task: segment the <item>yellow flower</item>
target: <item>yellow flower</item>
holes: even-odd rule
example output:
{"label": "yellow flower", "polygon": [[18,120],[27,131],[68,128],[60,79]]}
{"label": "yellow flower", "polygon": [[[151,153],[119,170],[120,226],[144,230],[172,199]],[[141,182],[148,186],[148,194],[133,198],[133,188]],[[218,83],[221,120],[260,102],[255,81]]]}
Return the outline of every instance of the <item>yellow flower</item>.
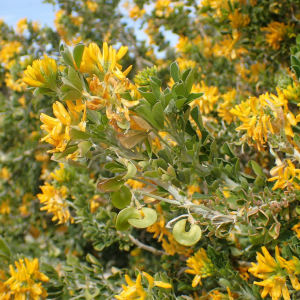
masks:
{"label": "yellow flower", "polygon": [[[57,101],[53,104],[53,112],[56,118],[51,117],[41,112],[40,119],[44,125],[40,127],[49,133],[41,139],[41,141],[45,141],[55,146],[55,149],[47,151],[48,153],[57,152],[61,152],[65,149],[67,144],[70,139],[69,132],[72,126],[77,127],[82,131],[85,131],[86,121],[86,105],[82,103],[81,99],[76,101],[76,105],[74,105],[72,101],[66,101],[68,108],[69,106],[70,114],[61,103]],[[79,115],[76,113],[83,110],[82,118],[80,122],[78,122]]]}
{"label": "yellow flower", "polygon": [[24,18],[20,19],[17,23],[16,32],[19,34],[23,34],[23,33],[27,28],[28,30],[28,27],[27,18]]}
{"label": "yellow flower", "polygon": [[96,2],[88,0],[86,3],[86,4],[88,8],[91,12],[95,12],[97,10],[98,4]]}
{"label": "yellow flower", "polygon": [[228,19],[231,21],[230,24],[233,27],[231,28],[237,29],[245,27],[250,23],[250,17],[247,15],[242,15],[237,8],[236,10],[235,8],[234,13],[229,13]]}
{"label": "yellow flower", "polygon": [[61,183],[64,182],[66,182],[70,180],[70,173],[64,168],[64,164],[60,163],[59,162],[60,169],[56,169],[55,171],[50,173],[51,177],[57,181]]}
{"label": "yellow flower", "polygon": [[172,287],[172,285],[168,283],[161,281],[155,281],[155,280],[152,276],[145,272],[142,272],[142,273],[146,278],[149,283],[149,287],[150,289],[154,287],[154,286],[163,288],[167,289],[171,289]]}
{"label": "yellow flower", "polygon": [[95,195],[89,200],[90,202],[90,209],[91,213],[95,213],[97,210],[97,208],[101,206],[100,202],[95,200],[99,200],[99,195]]}
{"label": "yellow flower", "polygon": [[297,224],[292,227],[292,230],[296,232],[297,237],[300,239],[300,223]]}
{"label": "yellow flower", "polygon": [[11,210],[10,207],[10,203],[9,199],[5,199],[7,200],[1,202],[0,209],[0,214],[4,215],[5,214],[9,214]]}
{"label": "yellow flower", "polygon": [[33,66],[27,66],[27,68],[24,72],[24,75],[23,82],[30,86],[35,87],[42,87],[55,89],[56,87],[56,83],[58,71],[57,66],[55,60],[49,57],[45,54],[44,53],[44,58],[42,59],[35,60],[32,65]]}
{"label": "yellow flower", "polygon": [[300,191],[300,187],[295,181],[294,183],[294,178],[296,178],[300,179],[300,169],[296,169],[295,165],[288,158],[287,163],[282,163],[282,164],[273,168],[270,172],[273,177],[267,180],[269,181],[273,181],[277,180],[272,189],[272,190],[288,188],[289,190],[295,188]]}
{"label": "yellow flower", "polygon": [[297,82],[293,82],[293,84],[289,84],[286,88],[282,90],[283,93],[286,98],[291,101],[298,102],[296,103],[300,102],[300,87]]}
{"label": "yellow flower", "polygon": [[161,17],[169,18],[170,14],[173,12],[173,8],[169,6],[171,5],[169,4],[173,3],[169,0],[158,0],[157,2],[156,0],[155,7],[156,11],[155,12],[156,16]]}
{"label": "yellow flower", "polygon": [[52,186],[48,183],[46,183],[46,185],[40,187],[43,193],[41,194],[36,195],[42,204],[46,205],[39,210],[47,210],[47,212],[52,213],[53,213],[54,217],[53,215],[52,221],[54,221],[59,220],[58,224],[61,224],[66,223],[70,220],[72,224],[74,220],[70,215],[69,206],[66,201],[65,199],[66,199],[68,193],[68,189],[64,186],[62,186],[59,190]]}
{"label": "yellow flower", "polygon": [[0,41],[0,58],[1,64],[5,65],[10,62],[10,61],[15,55],[16,54],[20,53],[22,47],[21,43],[17,41],[9,42],[4,41]]}
{"label": "yellow flower", "polygon": [[176,46],[177,52],[181,52],[185,53],[189,52],[192,46],[192,43],[190,42],[188,37],[186,36],[180,36],[178,42]]}
{"label": "yellow flower", "polygon": [[4,80],[7,87],[14,91],[21,92],[25,90],[26,86],[27,85],[23,82],[22,78],[14,79],[11,73],[7,72],[5,75],[5,79]]}
{"label": "yellow flower", "polygon": [[[261,293],[261,297],[264,298],[269,294],[272,298],[272,300],[279,300],[282,294],[284,300],[290,300],[290,295],[286,283],[286,278],[288,274],[286,267],[286,261],[279,255],[279,249],[276,245],[275,252],[275,256],[276,260],[271,256],[266,248],[262,247],[263,256],[261,253],[257,252],[257,260],[258,264],[252,263],[252,268],[249,268],[249,272],[256,277],[264,280],[260,282],[254,281],[254,284],[264,287]],[[291,283],[294,289],[298,290],[300,289],[300,285],[297,279],[294,274],[290,274]]]}
{"label": "yellow flower", "polygon": [[[282,128],[284,130],[285,134],[293,138],[294,134],[291,126],[295,126],[298,122],[298,118],[295,118],[291,111],[289,111],[286,100],[283,93],[277,88],[278,97],[277,95],[266,93],[258,97],[260,98],[252,97],[231,109],[230,113],[239,118],[244,123],[239,127],[235,129],[238,131],[246,131],[241,140],[247,140],[248,144],[256,147],[261,151],[268,140],[268,133],[279,134]],[[251,140],[255,141],[254,145]]]}
{"label": "yellow flower", "polygon": [[128,286],[122,285],[123,290],[119,295],[115,295],[115,298],[119,300],[135,300],[133,299],[145,300],[147,295],[147,294],[143,287],[142,286],[141,282],[142,278],[142,275],[139,273],[137,277],[136,282],[133,282],[127,274],[125,275],[125,279]]}
{"label": "yellow flower", "polygon": [[172,285],[168,283],[161,281],[156,281],[152,276],[145,272],[141,272],[143,274],[139,273],[137,277],[136,282],[133,282],[127,274],[125,275],[125,279],[128,286],[122,285],[123,290],[119,295],[115,295],[116,299],[121,300],[132,300],[136,299],[141,300],[145,300],[147,296],[147,293],[143,287],[141,281],[142,283],[142,275],[147,279],[147,280],[149,284],[149,289],[151,289],[154,287],[158,287],[167,289],[171,289]]}
{"label": "yellow flower", "polygon": [[[190,68],[195,68],[196,64],[196,62],[192,60],[187,59],[180,57],[176,59],[177,62],[180,69],[182,70],[186,70]],[[199,71],[202,69],[199,67],[200,70]]]}
{"label": "yellow flower", "polygon": [[146,12],[146,10],[144,9],[140,9],[138,5],[136,5],[131,9],[130,9],[129,13],[129,17],[133,19],[134,20],[136,20],[142,17],[143,17],[143,16]]}
{"label": "yellow flower", "polygon": [[205,85],[204,81],[201,81],[201,83],[196,85],[194,84],[192,88],[192,93],[198,93],[202,92],[205,94],[199,99],[195,100],[189,104],[194,108],[197,104],[202,114],[209,114],[210,112],[214,110],[214,106],[218,101],[219,97],[218,88],[215,86],[210,86],[210,87]]}
{"label": "yellow flower", "polygon": [[230,110],[234,107],[234,103],[236,98],[236,90],[234,89],[231,90],[221,96],[223,98],[223,102],[219,102],[218,107],[216,111],[218,112],[218,116],[223,119],[226,123],[231,124],[233,120],[234,121],[236,120],[236,116],[232,115],[230,112]]}
{"label": "yellow flower", "polygon": [[[7,279],[3,273],[0,279],[0,295],[1,299],[8,299],[23,300],[29,297],[36,300],[41,299],[45,299],[47,296],[47,292],[42,286],[42,282],[48,282],[49,278],[45,275],[39,271],[39,265],[37,257],[31,262],[26,258],[15,262],[16,269],[11,265],[9,266],[10,272],[11,277]],[[2,283],[1,279],[7,280]]]}
{"label": "yellow flower", "polygon": [[10,173],[7,167],[6,166],[4,167],[0,170],[0,177],[7,180],[10,178]]}
{"label": "yellow flower", "polygon": [[186,273],[195,275],[195,276],[192,283],[192,287],[196,287],[198,284],[202,285],[201,280],[202,278],[206,278],[207,277],[212,276],[215,270],[214,266],[212,262],[208,257],[205,250],[202,247],[200,250],[187,260],[187,266],[191,269],[189,269],[185,271]]}
{"label": "yellow flower", "polygon": [[290,38],[294,36],[293,29],[294,25],[286,24],[274,21],[273,21],[266,27],[261,28],[261,31],[263,31],[267,32],[266,37],[266,41],[274,50],[278,50],[280,47],[280,42],[282,42],[286,37]]}
{"label": "yellow flower", "polygon": [[224,36],[222,40],[214,45],[212,49],[212,51],[215,57],[225,57],[228,59],[233,60],[243,55],[248,53],[247,49],[243,47],[238,47],[238,42],[240,39],[242,35],[242,33],[237,31],[238,30],[234,30],[232,36],[228,34],[228,35]]}
{"label": "yellow flower", "polygon": [[103,50],[102,52],[96,43],[90,43],[88,47],[85,47],[81,64],[80,71],[84,73],[89,73],[98,75],[102,80],[105,74],[109,72],[114,74],[117,78],[121,80],[125,78],[130,71],[133,66],[129,66],[124,72],[121,72],[122,66],[117,62],[127,53],[128,47],[121,46],[118,52],[111,47],[113,46],[108,47],[108,45],[105,41],[103,44]]}

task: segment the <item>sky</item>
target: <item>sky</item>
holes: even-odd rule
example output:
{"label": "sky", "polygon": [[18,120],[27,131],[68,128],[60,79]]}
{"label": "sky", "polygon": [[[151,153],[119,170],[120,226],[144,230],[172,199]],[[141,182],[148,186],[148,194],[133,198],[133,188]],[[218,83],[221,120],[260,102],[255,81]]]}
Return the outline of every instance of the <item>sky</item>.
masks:
{"label": "sky", "polygon": [[[28,20],[33,21],[39,21],[43,25],[47,25],[50,27],[55,28],[53,23],[55,15],[54,8],[53,4],[43,3],[43,0],[0,0],[0,20],[2,17],[7,24],[15,27],[17,22],[22,18],[27,17]],[[134,27],[138,39],[144,39],[146,35],[143,31],[138,29],[139,26],[138,21],[134,22],[130,19],[125,17],[125,18],[129,25]],[[175,46],[178,40],[178,36],[169,32],[165,32],[167,38],[170,42],[171,46]],[[124,1],[125,0],[121,0],[120,9]],[[163,56],[163,52],[162,54],[157,56]]]}
{"label": "sky", "polygon": [[46,4],[41,1],[43,0],[0,0],[0,19],[3,18],[6,23],[10,25],[15,26],[18,20],[25,17],[29,20],[34,21],[39,21],[43,25],[47,25],[54,28],[53,22],[54,18],[54,8],[52,4]]}

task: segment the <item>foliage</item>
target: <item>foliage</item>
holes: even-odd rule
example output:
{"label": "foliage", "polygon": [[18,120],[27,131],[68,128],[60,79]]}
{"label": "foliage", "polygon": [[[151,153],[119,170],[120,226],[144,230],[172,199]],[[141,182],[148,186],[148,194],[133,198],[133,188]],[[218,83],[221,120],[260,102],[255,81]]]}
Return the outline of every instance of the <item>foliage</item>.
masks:
{"label": "foliage", "polygon": [[[0,299],[215,299],[285,299],[298,299],[300,287],[300,227],[298,202],[300,198],[300,113],[300,36],[298,36],[300,14],[298,1],[233,0],[173,1],[166,0],[125,2],[93,0],[46,0],[56,6],[55,30],[23,18],[13,30],[1,20],[0,53],[0,152]],[[168,31],[178,36],[178,44],[173,48],[168,40]],[[142,40],[133,29],[138,26],[145,32],[148,40]]]}

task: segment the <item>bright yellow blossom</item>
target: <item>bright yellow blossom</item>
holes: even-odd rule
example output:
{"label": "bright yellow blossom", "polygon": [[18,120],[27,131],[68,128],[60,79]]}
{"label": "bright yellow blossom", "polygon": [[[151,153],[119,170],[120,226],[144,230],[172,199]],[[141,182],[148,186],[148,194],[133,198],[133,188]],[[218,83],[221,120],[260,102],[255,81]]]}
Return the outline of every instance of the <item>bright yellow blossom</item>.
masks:
{"label": "bright yellow blossom", "polygon": [[13,59],[16,54],[20,53],[22,46],[20,42],[16,41],[14,41],[10,42],[0,41],[0,62],[5,66]]}
{"label": "bright yellow blossom", "polygon": [[47,295],[46,290],[42,286],[42,282],[48,282],[49,278],[45,275],[39,271],[39,263],[37,258],[30,262],[27,258],[15,261],[16,270],[12,265],[9,266],[10,272],[10,278],[6,278],[5,274],[1,272],[0,275],[0,298],[4,300],[11,300],[9,299],[22,300],[26,299],[29,297],[34,300],[46,299]]}
{"label": "bright yellow blossom", "polygon": [[[249,272],[256,277],[264,280],[259,282],[255,281],[254,280],[254,284],[264,287],[261,293],[261,297],[264,298],[269,294],[272,298],[272,300],[279,300],[282,294],[284,300],[290,300],[290,295],[286,283],[286,277],[289,275],[286,268],[286,261],[279,255],[279,249],[276,245],[275,256],[276,260],[273,258],[265,247],[262,247],[263,254],[257,252],[257,260],[258,264],[252,263],[252,268],[249,268]],[[298,290],[300,289],[300,285],[297,278],[291,272],[290,276],[291,282],[294,289]]]}
{"label": "bright yellow blossom", "polygon": [[275,50],[278,50],[280,47],[280,42],[282,42],[285,37],[290,38],[296,35],[293,33],[293,29],[294,25],[286,24],[274,21],[273,21],[266,27],[261,28],[261,31],[263,31],[267,32],[266,37],[266,41],[269,45],[271,47]]}
{"label": "bright yellow blossom", "polygon": [[295,165],[290,161],[292,160],[287,159],[286,163],[282,163],[282,164],[273,168],[270,172],[273,177],[267,180],[269,181],[273,181],[277,180],[272,189],[273,190],[280,189],[284,190],[286,188],[289,190],[295,188],[300,191],[300,185],[298,185],[295,181],[294,183],[294,178],[296,178],[300,179],[300,169],[296,169]]}
{"label": "bright yellow blossom", "polygon": [[185,271],[186,273],[195,275],[195,276],[192,282],[192,287],[196,287],[199,283],[202,285],[201,280],[202,278],[206,278],[207,277],[212,276],[215,270],[214,266],[212,262],[208,257],[205,250],[202,247],[200,250],[187,260],[187,266],[191,269],[189,269]]}
{"label": "bright yellow blossom", "polygon": [[157,0],[155,4],[156,14],[156,16],[161,17],[169,18],[170,14],[173,12],[173,8],[169,5],[173,2],[169,0]]}
{"label": "bright yellow blossom", "polygon": [[147,295],[147,294],[143,287],[141,283],[142,277],[143,276],[139,273],[137,277],[136,282],[133,282],[127,274],[125,275],[125,279],[128,286],[122,285],[123,290],[119,295],[115,295],[115,298],[119,300],[135,300],[133,299],[145,300]]}
{"label": "bright yellow blossom", "polygon": [[19,34],[23,34],[23,33],[27,28],[28,30],[28,27],[27,18],[24,18],[20,19],[17,23],[16,32]]}
{"label": "bright yellow blossom", "polygon": [[233,89],[222,95],[220,96],[223,98],[223,102],[219,102],[217,110],[218,114],[219,117],[223,119],[226,123],[231,124],[233,120],[234,121],[236,120],[236,116],[232,115],[230,112],[230,111],[234,106],[235,101],[236,97],[236,91],[237,90]]}
{"label": "bright yellow blossom", "polygon": [[42,87],[55,89],[56,87],[56,83],[58,71],[57,66],[55,60],[49,57],[45,54],[44,53],[44,58],[42,59],[35,60],[32,65],[33,66],[27,66],[27,68],[24,72],[24,75],[23,82],[30,86],[35,87]]}
{"label": "bright yellow blossom", "polygon": [[7,214],[7,215],[10,214],[11,209],[10,207],[10,203],[9,199],[5,199],[7,200],[2,201],[0,205],[0,214],[4,215]]}
{"label": "bright yellow blossom", "polygon": [[218,88],[215,86],[210,86],[210,87],[205,85],[204,81],[201,81],[201,83],[196,85],[194,84],[192,88],[192,93],[198,93],[202,92],[205,94],[200,98],[194,101],[189,104],[193,107],[197,105],[202,113],[204,114],[208,114],[212,111],[213,111],[215,105],[218,101],[219,97]]}
{"label": "bright yellow blossom", "polygon": [[135,5],[134,7],[130,9],[129,13],[129,17],[133,19],[134,20],[136,20],[142,17],[143,17],[143,16],[146,12],[146,10],[144,9],[140,9],[138,5]]}
{"label": "bright yellow blossom", "polygon": [[98,3],[97,5],[96,1],[94,1],[88,0],[86,3],[86,4],[88,8],[91,12],[95,12],[97,9],[98,7]]}
{"label": "bright yellow blossom", "polygon": [[156,281],[152,276],[145,272],[141,272],[143,273],[139,273],[137,277],[136,282],[133,282],[130,277],[126,274],[125,276],[125,280],[128,286],[122,285],[123,290],[119,295],[115,295],[115,298],[119,300],[146,300],[147,294],[147,293],[142,285],[142,275],[147,279],[147,280],[149,284],[149,289],[151,289],[154,287],[158,287],[167,289],[171,289],[172,285],[168,283],[161,281]]}
{"label": "bright yellow blossom", "polygon": [[224,36],[222,40],[214,45],[212,49],[212,51],[215,57],[225,57],[231,60],[233,60],[243,55],[248,53],[248,51],[246,48],[237,46],[242,34],[236,30],[235,29],[232,35],[232,36],[228,34],[228,35]]}
{"label": "bright yellow blossom", "polygon": [[85,47],[81,64],[80,69],[81,72],[86,73],[95,74],[103,78],[105,74],[109,72],[113,73],[117,78],[121,80],[125,78],[130,71],[133,66],[129,66],[124,72],[121,72],[122,66],[117,62],[127,53],[128,47],[121,46],[118,52],[110,46],[105,42],[103,44],[103,48],[102,52],[96,43],[90,43],[88,47]]}
{"label": "bright yellow blossom", "polygon": [[16,79],[16,81],[13,77],[11,73],[7,72],[5,75],[5,79],[4,80],[7,87],[14,91],[20,92],[24,91],[27,85],[24,83],[21,77]]}
{"label": "bright yellow blossom", "polygon": [[245,27],[250,23],[250,18],[248,15],[244,15],[240,13],[238,9],[236,9],[235,8],[234,13],[229,14],[228,19],[231,21],[230,24],[233,27],[231,28],[237,29]]}
{"label": "bright yellow blossom", "polygon": [[[247,140],[248,144],[256,147],[260,150],[262,150],[268,140],[268,134],[279,134],[282,128],[287,136],[293,137],[294,135],[292,127],[297,124],[298,120],[288,108],[287,101],[285,98],[283,93],[277,88],[278,97],[277,95],[266,93],[258,97],[260,98],[252,97],[231,109],[230,113],[239,118],[244,123],[239,127],[235,129],[238,131],[246,131],[241,140]],[[252,144],[252,139],[256,143]]]}
{"label": "bright yellow blossom", "polygon": [[40,187],[43,193],[41,194],[36,195],[42,204],[46,205],[40,209],[43,210],[47,210],[47,212],[52,213],[53,213],[54,217],[53,215],[52,221],[54,221],[59,220],[58,224],[61,224],[66,223],[70,220],[72,224],[74,220],[71,216],[69,209],[69,205],[67,204],[66,199],[68,193],[68,189],[64,186],[63,185],[60,189],[56,189],[53,185],[52,187],[49,183],[46,183],[46,185]]}
{"label": "bright yellow blossom", "polygon": [[[55,149],[47,151],[50,153],[55,152],[61,152],[65,149],[67,144],[70,139],[69,132],[72,126],[77,128],[82,131],[85,131],[86,121],[86,105],[82,103],[81,99],[76,101],[76,105],[74,105],[72,101],[66,101],[70,111],[70,114],[61,103],[57,101],[53,104],[53,112],[56,118],[51,117],[43,113],[40,114],[40,119],[44,124],[40,127],[49,133],[40,140],[45,141],[55,146]],[[83,110],[82,118],[80,122],[78,121],[79,115],[76,113]]]}
{"label": "bright yellow blossom", "polygon": [[300,239],[300,223],[297,224],[292,227],[292,230],[296,232],[296,237],[297,235],[298,239]]}

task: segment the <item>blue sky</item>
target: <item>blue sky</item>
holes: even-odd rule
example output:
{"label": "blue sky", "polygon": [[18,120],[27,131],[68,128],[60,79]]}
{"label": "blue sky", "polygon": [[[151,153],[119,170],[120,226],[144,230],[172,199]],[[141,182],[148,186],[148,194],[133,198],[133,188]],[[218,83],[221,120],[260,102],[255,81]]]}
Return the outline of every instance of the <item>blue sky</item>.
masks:
{"label": "blue sky", "polygon": [[[27,17],[28,20],[36,21],[40,21],[41,25],[47,25],[54,28],[53,22],[55,15],[54,8],[52,4],[48,4],[43,3],[43,0],[0,0],[0,20],[2,17],[7,24],[15,27],[16,23],[22,18]],[[125,17],[125,18],[129,25],[134,27],[138,39],[143,39],[147,38],[143,30],[138,30],[139,21],[135,23],[130,19]],[[170,32],[165,32],[166,35],[172,46],[176,45],[179,36],[173,34]],[[124,0],[121,0],[120,8],[123,12],[125,10],[122,7]]]}
{"label": "blue sky", "polygon": [[26,17],[30,20],[35,21],[40,21],[40,23],[44,25],[46,24],[51,27],[53,27],[54,13],[54,9],[53,5],[49,4],[45,4],[40,0],[0,0],[0,18],[3,18],[6,23],[10,25],[15,26],[18,20],[22,18]]}

